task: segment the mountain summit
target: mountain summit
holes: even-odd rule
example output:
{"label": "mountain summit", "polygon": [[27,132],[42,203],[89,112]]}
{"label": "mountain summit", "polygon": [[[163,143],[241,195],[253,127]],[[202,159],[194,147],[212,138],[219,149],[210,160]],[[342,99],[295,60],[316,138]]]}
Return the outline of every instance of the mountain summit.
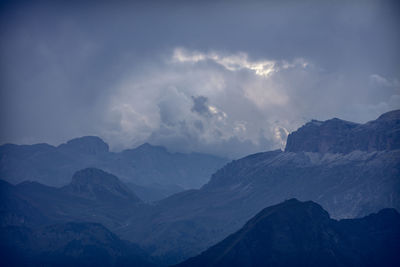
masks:
{"label": "mountain summit", "polygon": [[106,143],[100,138],[96,136],[83,136],[85,137],[76,138],[69,141],[65,144],[61,144],[58,148],[65,151],[72,152],[78,152],[84,154],[95,155],[109,152],[109,147],[107,143]]}
{"label": "mountain summit", "polygon": [[133,202],[137,202],[141,200],[126,186],[115,176],[111,174],[95,168],[87,168],[77,172],[73,175],[71,183],[63,188],[67,192],[86,198],[91,199],[106,201],[119,199],[122,200],[129,200]]}
{"label": "mountain summit", "polygon": [[266,208],[250,220],[243,228],[201,254],[184,262],[177,266],[326,266],[395,266],[400,263],[400,257],[397,250],[400,239],[400,214],[392,209],[386,209],[364,218],[338,221],[330,219],[328,213],[317,204],[311,201],[301,202],[295,199],[291,199],[280,204]]}
{"label": "mountain summit", "polygon": [[356,150],[372,152],[377,151],[400,149],[400,110],[395,110],[382,115],[376,120],[363,124],[359,124],[342,120],[336,118],[325,121],[320,121],[314,120],[306,124],[288,136],[285,152],[299,152],[342,153],[346,154]]}

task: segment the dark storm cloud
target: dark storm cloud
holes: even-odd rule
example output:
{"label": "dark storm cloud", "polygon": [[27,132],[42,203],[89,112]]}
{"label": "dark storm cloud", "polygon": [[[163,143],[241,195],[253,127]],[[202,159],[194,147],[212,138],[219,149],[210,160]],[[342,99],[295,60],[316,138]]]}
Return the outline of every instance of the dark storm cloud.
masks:
{"label": "dark storm cloud", "polygon": [[172,150],[192,150],[234,156],[283,146],[286,135],[309,119],[325,119],[336,117],[362,122],[376,118],[380,113],[400,107],[399,26],[399,6],[396,1],[249,1],[230,1],[202,2],[198,1],[110,2],[21,2],[2,2],[0,12],[1,130],[0,141],[20,143],[48,142],[56,144],[76,136],[87,135],[101,135],[115,150],[149,141],[167,146]]}
{"label": "dark storm cloud", "polygon": [[207,103],[208,102],[208,98],[204,96],[200,96],[194,97],[196,96],[192,96],[193,104],[193,108],[192,106],[191,111],[196,112],[201,115],[206,116],[211,116],[211,114],[209,110],[209,107]]}

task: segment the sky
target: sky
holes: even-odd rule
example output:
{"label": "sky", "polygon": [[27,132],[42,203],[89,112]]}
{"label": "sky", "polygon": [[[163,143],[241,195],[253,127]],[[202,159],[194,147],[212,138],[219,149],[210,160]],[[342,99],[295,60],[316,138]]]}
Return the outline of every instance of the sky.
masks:
{"label": "sky", "polygon": [[400,5],[393,1],[132,1],[1,1],[0,6],[0,143],[32,144],[44,142],[57,145],[73,138],[88,135],[96,135],[106,141],[114,151],[134,147],[146,142],[167,147],[171,151],[208,153],[234,158],[257,152],[283,148],[288,134],[311,119],[326,120],[334,117],[362,123],[375,119],[382,113],[400,108]]}

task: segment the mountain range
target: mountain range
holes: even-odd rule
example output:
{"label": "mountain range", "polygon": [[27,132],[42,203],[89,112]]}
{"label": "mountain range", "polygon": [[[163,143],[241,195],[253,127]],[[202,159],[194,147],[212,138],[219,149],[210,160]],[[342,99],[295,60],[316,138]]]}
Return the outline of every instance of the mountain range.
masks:
{"label": "mountain range", "polygon": [[[153,255],[169,255],[174,261],[183,259],[197,254],[239,229],[251,218],[264,208],[291,198],[296,198],[303,201],[311,200],[320,204],[336,219],[362,217],[385,208],[394,208],[400,211],[400,150],[389,144],[385,150],[365,150],[361,147],[348,153],[334,153],[324,150],[315,152],[303,151],[293,152],[288,149],[284,152],[279,150],[255,154],[231,162],[212,175],[210,182],[198,190],[191,190],[179,193],[159,201],[148,218],[143,219],[146,223],[139,221],[130,221],[128,226],[118,233],[124,237],[152,248]],[[370,126],[375,129],[377,124],[384,129],[375,130],[384,133],[400,133],[400,110],[383,115],[376,120],[356,127],[372,133]],[[314,130],[310,137],[307,128],[317,126],[313,123],[308,123],[289,136],[288,143],[293,136],[306,142],[319,132]],[[320,134],[320,142],[326,145],[330,143],[330,135],[326,139]],[[348,125],[348,122],[334,119],[335,125]],[[332,124],[329,122],[317,123],[323,132],[326,124]],[[370,134],[366,135],[359,131],[360,137],[377,138]],[[400,139],[400,134],[390,139],[396,141]],[[334,129],[341,129],[341,126],[335,126]]]}
{"label": "mountain range", "polygon": [[[24,227],[35,230],[57,224],[63,224],[73,221],[79,223],[99,222],[123,239],[137,244],[154,258],[161,259],[164,265],[174,264],[199,254],[239,230],[253,217],[266,207],[294,198],[304,201],[311,200],[321,205],[333,218],[317,213],[316,218],[327,217],[328,226],[343,224],[346,220],[337,221],[332,219],[361,218],[373,213],[384,216],[389,212],[378,212],[386,208],[400,211],[400,150],[398,146],[400,138],[400,109],[382,115],[376,120],[363,124],[357,124],[335,119],[323,122],[311,121],[289,135],[285,151],[280,150],[258,153],[230,162],[214,173],[209,181],[199,189],[186,190],[152,203],[143,202],[124,178],[106,168],[94,167],[79,169],[72,173],[65,183],[57,187],[26,181],[15,185],[0,180],[0,221],[2,227]],[[120,152],[119,157],[128,152],[130,159],[137,157],[137,162],[144,162],[140,167],[150,171],[154,157],[154,149],[165,155],[170,154],[165,149],[146,145],[131,151]],[[85,146],[73,141],[80,153],[107,154],[105,146]],[[9,159],[16,157],[12,149],[1,155],[3,175]],[[355,249],[346,245],[337,249],[342,253]],[[28,171],[21,165],[11,173]],[[32,159],[27,166],[34,166],[33,161],[39,155],[26,157]],[[38,170],[47,169],[44,160],[42,164]],[[9,145],[5,145],[0,150],[2,154]],[[50,160],[49,169],[56,171]],[[22,150],[37,150],[28,146]],[[353,246],[357,247],[363,243],[357,241]],[[55,148],[65,150],[68,145]],[[112,165],[105,160],[104,166]],[[370,228],[359,234],[364,235]],[[166,169],[167,165],[156,169]],[[338,257],[345,262],[347,258]],[[161,156],[160,161],[166,160]]]}
{"label": "mountain range", "polygon": [[211,174],[228,162],[227,159],[205,154],[195,153],[188,154],[180,153],[171,153],[163,147],[150,145],[146,143],[134,149],[128,149],[117,153],[109,151],[108,144],[98,137],[92,136],[78,137],[56,147],[47,144],[25,145],[4,144],[0,146],[0,178],[13,184],[17,184],[24,181],[33,181],[42,183],[46,185],[59,187],[68,184],[73,174],[77,171],[89,167],[98,168],[118,176],[128,186],[142,199],[146,201],[155,201],[177,192],[187,189],[198,188],[207,182]]}

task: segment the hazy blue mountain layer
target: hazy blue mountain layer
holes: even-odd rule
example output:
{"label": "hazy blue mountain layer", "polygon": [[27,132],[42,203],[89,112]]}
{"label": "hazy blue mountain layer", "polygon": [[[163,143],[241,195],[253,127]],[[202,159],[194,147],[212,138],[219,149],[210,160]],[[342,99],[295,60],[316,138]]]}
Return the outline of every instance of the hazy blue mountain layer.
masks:
{"label": "hazy blue mountain layer", "polygon": [[188,154],[168,152],[165,148],[148,144],[144,144],[134,149],[125,150],[119,153],[110,152],[107,144],[98,137],[87,136],[74,139],[57,147],[46,144],[26,145],[19,145],[7,144],[0,146],[0,178],[14,184],[26,181],[34,181],[51,186],[62,186],[67,184],[75,172],[81,169],[91,167],[99,168],[118,176],[144,200],[149,201],[160,199],[185,189],[197,188],[206,183],[213,172],[227,163],[227,159],[205,154],[194,153]]}
{"label": "hazy blue mountain layer", "polygon": [[11,225],[15,226],[38,227],[54,223],[74,221],[83,222],[98,222],[113,230],[125,226],[128,219],[134,216],[144,215],[151,210],[150,206],[144,203],[125,185],[115,176],[98,169],[92,168],[88,168],[79,171],[74,174],[70,183],[63,187],[59,188],[47,186],[36,182],[24,182],[14,186],[4,181],[1,182],[0,186],[2,202],[0,208],[2,225],[5,226]]}
{"label": "hazy blue mountain layer", "polygon": [[[392,208],[400,210],[400,151],[395,145],[400,136],[396,134],[389,138],[379,138],[386,144],[384,150],[374,146],[367,150],[359,149],[333,154],[331,146],[335,147],[337,143],[321,139],[325,150],[316,152],[304,151],[272,151],[255,154],[233,161],[213,174],[210,181],[200,189],[181,192],[150,205],[143,202],[131,191],[130,187],[113,175],[99,169],[87,168],[77,172],[69,178],[70,184],[57,188],[48,186],[35,182],[24,182],[17,185],[12,185],[5,182],[0,183],[2,202],[0,207],[1,225],[6,226],[40,227],[52,223],[63,223],[71,221],[86,222],[99,222],[124,239],[140,244],[153,256],[162,258],[166,264],[173,264],[198,254],[238,230],[251,218],[267,206],[274,205],[290,198],[296,198],[302,201],[312,200],[318,203],[336,219],[362,217],[385,208]],[[390,112],[381,116],[377,121],[355,126],[360,130],[358,139],[369,138],[373,132],[399,133],[400,112]],[[302,131],[308,124],[298,130],[303,136],[300,140],[307,142],[321,131]],[[103,149],[85,149],[86,153],[98,153],[105,150],[103,145]],[[354,125],[348,122],[342,122],[335,120],[338,125]],[[315,124],[324,128],[325,122]],[[308,147],[301,145],[297,143],[298,147]]]}
{"label": "hazy blue mountain layer", "polygon": [[266,208],[250,220],[238,231],[199,255],[187,260],[177,266],[202,266],[398,266],[400,262],[399,250],[400,246],[400,215],[395,209],[384,209],[375,214],[358,219],[350,219],[337,221],[330,218],[328,213],[320,206],[312,201],[300,202],[294,198],[280,204]]}
{"label": "hazy blue mountain layer", "polygon": [[[293,152],[272,151],[253,155],[231,162],[214,174],[209,182],[199,190],[191,190],[176,194],[157,203],[149,217],[137,220],[131,220],[126,227],[117,231],[120,235],[153,248],[153,255],[168,255],[175,260],[192,256],[207,248],[242,227],[245,222],[266,206],[273,205],[290,198],[297,198],[301,200],[312,200],[320,204],[335,218],[348,218],[361,217],[385,208],[394,208],[400,211],[400,151],[389,144],[387,150],[365,151],[356,150],[346,153],[314,152],[301,151]],[[389,116],[391,123],[380,123],[370,122],[359,128],[368,132],[372,131],[369,126],[379,132],[397,132],[400,119],[400,112],[392,112],[381,116],[378,120]],[[398,140],[398,135],[389,140]],[[388,128],[382,129],[376,127],[377,125]],[[360,134],[360,139],[363,135],[369,138],[369,135]]]}
{"label": "hazy blue mountain layer", "polygon": [[92,223],[64,223],[43,227],[38,229],[34,229],[18,226],[10,226],[0,228],[0,236],[2,241],[0,244],[0,250],[1,262],[3,266],[155,266],[154,261],[150,256],[137,245],[131,243],[120,239],[114,234],[100,224]]}

